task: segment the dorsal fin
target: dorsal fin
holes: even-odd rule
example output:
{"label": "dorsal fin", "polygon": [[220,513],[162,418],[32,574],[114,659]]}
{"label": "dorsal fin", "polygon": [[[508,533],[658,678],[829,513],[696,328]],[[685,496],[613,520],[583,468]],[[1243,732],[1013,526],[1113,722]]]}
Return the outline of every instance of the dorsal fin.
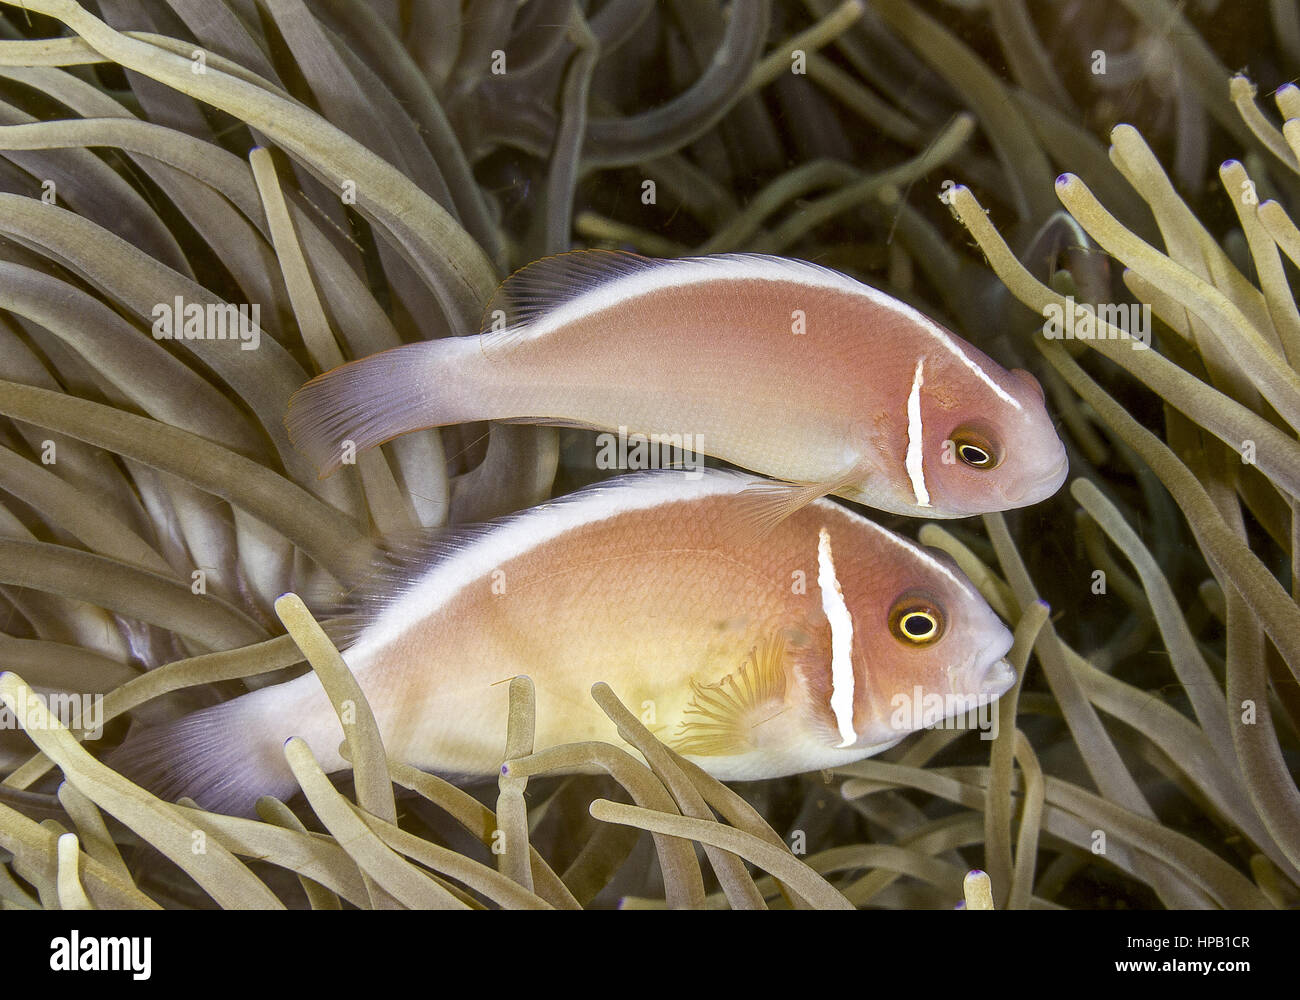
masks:
{"label": "dorsal fin", "polygon": [[327,631],[340,650],[345,650],[357,641],[365,629],[434,567],[455,557],[468,546],[488,535],[498,523],[510,518],[502,518],[494,522],[410,530],[387,535],[378,542],[367,573],[347,589],[322,596],[332,611]]}
{"label": "dorsal fin", "polygon": [[513,273],[500,284],[486,307],[480,325],[480,333],[485,336],[485,353],[492,354],[510,350],[517,346],[520,338],[538,319],[572,301],[620,278],[650,270],[668,263],[625,251],[595,250],[577,250],[545,257],[528,264]]}
{"label": "dorsal fin", "polygon": [[488,356],[506,354],[524,343],[543,319],[555,320],[555,313],[578,299],[623,279],[662,269],[666,281],[680,280],[689,281],[744,277],[793,281],[834,288],[892,302],[887,296],[829,268],[809,262],[763,254],[726,254],[663,259],[651,258],[624,251],[579,250],[542,258],[516,271],[499,286],[485,310],[479,329],[484,338],[484,351]]}

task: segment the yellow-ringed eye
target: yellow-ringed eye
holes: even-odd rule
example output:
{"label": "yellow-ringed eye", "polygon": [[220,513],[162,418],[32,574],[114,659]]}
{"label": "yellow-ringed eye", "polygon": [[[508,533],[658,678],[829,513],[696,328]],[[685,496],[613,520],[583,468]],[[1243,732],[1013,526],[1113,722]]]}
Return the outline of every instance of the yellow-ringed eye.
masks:
{"label": "yellow-ringed eye", "polygon": [[968,467],[984,470],[995,468],[999,463],[1000,457],[992,442],[984,435],[967,427],[954,432],[950,440],[955,458]]}
{"label": "yellow-ringed eye", "polygon": [[900,635],[914,642],[924,642],[930,640],[938,633],[938,620],[926,610],[916,610],[905,613],[900,619],[899,623]]}
{"label": "yellow-ringed eye", "polygon": [[910,595],[899,600],[891,611],[890,618],[890,629],[895,638],[906,645],[913,646],[923,646],[931,644],[941,636],[944,628],[944,617],[938,607],[932,602]]}

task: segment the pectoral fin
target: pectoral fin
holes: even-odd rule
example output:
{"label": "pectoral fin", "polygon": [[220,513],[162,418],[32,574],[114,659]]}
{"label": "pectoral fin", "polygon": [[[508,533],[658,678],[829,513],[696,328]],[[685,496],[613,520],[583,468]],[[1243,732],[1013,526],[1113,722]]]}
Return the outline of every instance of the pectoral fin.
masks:
{"label": "pectoral fin", "polygon": [[810,483],[793,483],[778,481],[757,481],[736,496],[727,540],[741,546],[759,542],[769,534],[783,521],[812,502],[862,481],[859,471],[855,469],[828,482]]}
{"label": "pectoral fin", "polygon": [[692,682],[693,697],[684,712],[684,718],[669,745],[679,753],[700,756],[726,756],[744,753],[755,748],[758,728],[783,710],[787,681],[785,639],[779,632],[753,646],[741,667],[712,683]]}

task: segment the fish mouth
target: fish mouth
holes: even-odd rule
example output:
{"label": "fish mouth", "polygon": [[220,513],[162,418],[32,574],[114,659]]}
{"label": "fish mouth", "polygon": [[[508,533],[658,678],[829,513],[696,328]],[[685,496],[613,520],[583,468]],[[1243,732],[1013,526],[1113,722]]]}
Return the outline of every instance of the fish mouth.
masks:
{"label": "fish mouth", "polygon": [[1009,690],[1016,682],[1017,674],[1014,668],[1005,657],[989,665],[986,669],[978,690],[981,697],[986,697],[990,700],[998,698]]}
{"label": "fish mouth", "polygon": [[993,660],[978,657],[950,677],[951,694],[972,699],[981,704],[998,698],[1013,686],[1017,678],[1016,671],[1005,657]]}
{"label": "fish mouth", "polygon": [[1069,463],[1068,456],[1063,450],[1060,460],[1049,476],[1047,477],[1046,482],[1053,484],[1051,491],[1048,495],[1051,495],[1061,488],[1068,476],[1069,468]]}
{"label": "fish mouth", "polygon": [[1064,484],[1068,476],[1069,468],[1068,456],[1063,451],[1059,461],[1046,475],[1018,490],[1008,490],[999,486],[997,489],[1006,503],[1015,506],[1026,506],[1046,500],[1057,493]]}
{"label": "fish mouth", "polygon": [[997,699],[1014,685],[1018,675],[1007,657],[1012,646],[1014,637],[1010,631],[999,622],[995,634],[984,644],[959,668],[950,673],[949,682],[953,693],[977,700],[981,704]]}

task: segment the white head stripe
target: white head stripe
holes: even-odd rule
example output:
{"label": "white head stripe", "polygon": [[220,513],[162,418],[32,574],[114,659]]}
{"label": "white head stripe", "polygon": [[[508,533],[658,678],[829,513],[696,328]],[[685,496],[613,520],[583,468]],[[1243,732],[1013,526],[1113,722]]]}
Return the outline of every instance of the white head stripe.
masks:
{"label": "white head stripe", "polygon": [[854,686],[852,654],[853,623],[835,573],[828,529],[822,526],[819,530],[818,555],[818,583],[821,593],[823,610],[831,626],[832,652],[832,691],[830,702],[841,738],[840,748],[851,746],[857,739],[853,724]]}
{"label": "white head stripe", "polygon": [[906,469],[912,485],[917,505],[923,507],[931,506],[924,475],[923,434],[920,393],[924,381],[923,376],[924,358],[917,361],[914,377],[907,404],[908,426],[908,440],[905,461]]}

